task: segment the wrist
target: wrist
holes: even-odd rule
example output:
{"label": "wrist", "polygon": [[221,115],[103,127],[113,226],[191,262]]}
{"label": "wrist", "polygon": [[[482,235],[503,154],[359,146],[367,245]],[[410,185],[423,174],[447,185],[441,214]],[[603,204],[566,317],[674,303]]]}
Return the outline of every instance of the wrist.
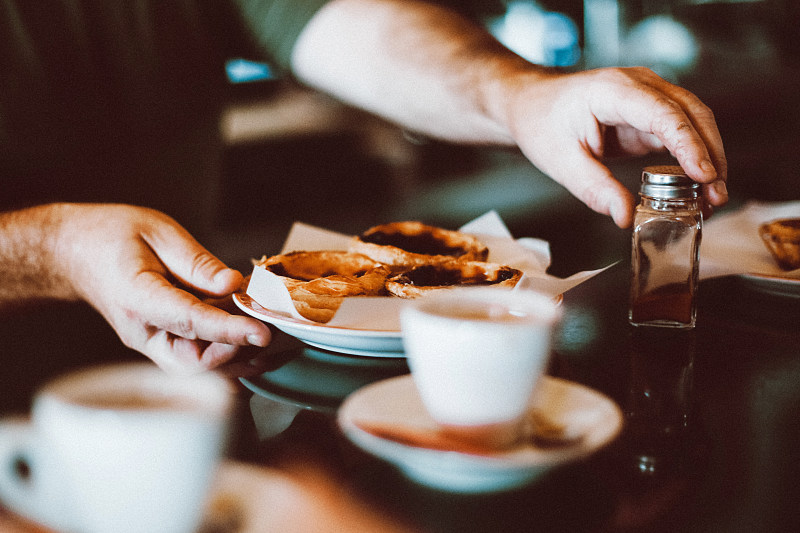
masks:
{"label": "wrist", "polygon": [[53,229],[46,246],[50,251],[49,258],[49,270],[53,280],[57,283],[61,293],[58,297],[65,299],[88,299],[84,289],[92,285],[90,265],[92,250],[86,248],[87,239],[93,239],[89,232],[94,224],[92,220],[92,209],[88,205],[65,203],[52,205],[50,225]]}
{"label": "wrist", "polygon": [[0,303],[18,303],[42,299],[76,300],[78,296],[69,280],[60,251],[60,243],[63,223],[70,208],[69,204],[48,204],[10,212],[0,215],[0,274],[3,278],[3,282],[0,286]]}
{"label": "wrist", "polygon": [[[533,117],[520,117],[520,110],[531,109],[536,106],[529,101],[535,99],[538,92],[545,91],[546,82],[562,75],[559,70],[532,64],[517,55],[511,57],[495,57],[488,65],[478,90],[479,105],[487,116],[502,128],[509,144],[517,145],[518,132],[515,124],[524,121],[529,127]],[[520,101],[524,99],[528,102],[521,104]]]}
{"label": "wrist", "polygon": [[80,297],[75,288],[71,274],[72,270],[73,256],[70,249],[72,240],[68,230],[71,220],[79,218],[77,204],[59,203],[39,206],[39,222],[41,233],[38,247],[42,268],[40,274],[43,288],[49,292],[48,297],[66,300],[76,300]]}

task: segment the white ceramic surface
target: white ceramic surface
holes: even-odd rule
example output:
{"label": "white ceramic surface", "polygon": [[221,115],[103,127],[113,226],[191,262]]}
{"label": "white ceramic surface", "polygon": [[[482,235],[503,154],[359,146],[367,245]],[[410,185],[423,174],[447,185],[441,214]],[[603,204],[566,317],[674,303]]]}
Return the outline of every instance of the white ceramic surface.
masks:
{"label": "white ceramic surface", "polygon": [[760,291],[776,295],[800,298],[800,278],[796,277],[787,277],[776,275],[751,273],[749,274],[741,274],[740,277],[751,286]]}
{"label": "white ceramic surface", "polygon": [[247,314],[270,324],[312,346],[335,352],[370,357],[404,357],[402,341],[399,331],[372,330],[354,329],[316,324],[303,321],[266,309],[244,293],[235,293],[234,298],[235,304]]}
{"label": "white ceramic surface", "polygon": [[516,439],[515,429],[524,413],[534,387],[542,374],[549,359],[552,328],[560,316],[560,307],[551,297],[528,291],[501,291],[489,289],[459,289],[417,300],[401,312],[402,335],[408,363],[424,403],[433,418],[442,425],[462,427],[493,426],[499,442]]}
{"label": "white ceramic surface", "polygon": [[[162,533],[192,533],[198,526],[209,488],[225,442],[228,416],[232,406],[232,388],[227,380],[213,373],[183,378],[168,375],[151,363],[130,363],[91,368],[61,377],[39,391],[34,401],[31,420],[8,420],[0,423],[0,498],[8,508],[60,531],[78,531],[89,533],[158,531]],[[145,408],[131,407],[131,398],[159,399],[156,405]],[[13,466],[23,459],[30,472],[28,477],[20,476]],[[113,397],[113,404],[97,402]]]}
{"label": "white ceramic surface", "polygon": [[580,435],[580,439],[561,445],[542,447],[529,443],[487,457],[415,447],[378,437],[359,428],[356,422],[365,421],[383,424],[395,424],[436,430],[437,426],[423,405],[413,379],[408,375],[381,381],[365,387],[350,395],[341,406],[337,416],[338,425],[346,436],[360,448],[396,465],[406,476],[418,483],[445,491],[465,493],[493,492],[512,489],[532,482],[549,470],[557,466],[587,457],[611,442],[622,431],[623,415],[618,405],[602,393],[576,383],[546,376],[542,378],[528,407],[537,410],[555,423],[562,424],[570,434]]}

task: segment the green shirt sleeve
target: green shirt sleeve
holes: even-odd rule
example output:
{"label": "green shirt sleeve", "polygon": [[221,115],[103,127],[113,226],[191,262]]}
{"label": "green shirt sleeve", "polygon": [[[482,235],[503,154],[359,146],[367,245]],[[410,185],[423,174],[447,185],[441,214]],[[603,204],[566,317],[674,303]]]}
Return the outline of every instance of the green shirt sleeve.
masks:
{"label": "green shirt sleeve", "polygon": [[292,51],[296,41],[303,29],[316,12],[329,0],[236,0],[246,27],[252,32],[252,39],[265,54],[276,63],[279,68],[289,70]]}

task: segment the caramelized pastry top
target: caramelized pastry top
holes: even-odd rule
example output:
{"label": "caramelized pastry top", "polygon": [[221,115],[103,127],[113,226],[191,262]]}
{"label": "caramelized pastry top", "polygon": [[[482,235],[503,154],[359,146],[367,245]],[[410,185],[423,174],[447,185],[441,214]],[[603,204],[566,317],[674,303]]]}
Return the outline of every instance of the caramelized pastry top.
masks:
{"label": "caramelized pastry top", "polygon": [[522,275],[521,271],[508,266],[476,261],[450,261],[437,264],[418,266],[389,278],[386,284],[387,290],[392,294],[406,298],[414,298],[432,290],[462,286],[488,285],[508,287],[514,287]]}
{"label": "caramelized pastry top", "polygon": [[405,221],[374,226],[355,238],[351,246],[351,250],[368,256],[382,263],[397,266],[409,266],[426,264],[453,259],[484,261],[488,255],[488,248],[476,238],[464,233],[444,229],[414,221]]}
{"label": "caramelized pastry top", "polygon": [[263,258],[255,265],[262,266],[277,275],[300,281],[309,281],[334,275],[354,277],[359,277],[381,265],[367,257],[360,254],[338,251],[299,251]]}

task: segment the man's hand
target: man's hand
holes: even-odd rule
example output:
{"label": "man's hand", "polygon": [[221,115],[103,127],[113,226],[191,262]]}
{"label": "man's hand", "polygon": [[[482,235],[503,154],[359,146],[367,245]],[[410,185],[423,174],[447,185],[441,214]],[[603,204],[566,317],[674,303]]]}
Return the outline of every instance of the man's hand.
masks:
{"label": "man's hand", "polygon": [[303,31],[293,51],[292,66],[297,78],[356,106],[374,112],[416,132],[454,142],[518,146],[534,164],[594,210],[611,216],[621,228],[631,225],[634,206],[633,194],[614,178],[602,160],[611,155],[638,155],[668,149],[692,179],[704,184],[705,208],[722,205],[728,200],[725,184],[727,168],[722,142],[712,113],[696,96],[643,68],[609,68],[576,73],[565,73],[529,63],[500,44],[487,31],[454,12],[429,2],[409,0],[332,0],[317,13]]}
{"label": "man's hand", "polygon": [[634,202],[631,193],[616,180],[602,161],[607,157],[625,155],[641,155],[667,149],[692,179],[703,184],[706,207],[724,205],[728,198],[725,184],[727,165],[722,142],[712,112],[693,94],[664,80],[647,68],[610,68],[571,74],[538,75],[530,84],[517,79],[509,85],[517,88],[507,103],[507,120],[512,134],[525,154],[542,170],[594,210],[611,216],[620,227],[628,227],[632,222]]}
{"label": "man's hand", "polygon": [[63,205],[56,243],[59,266],[78,296],[92,304],[107,320],[127,346],[143,353],[165,370],[178,373],[189,373],[217,367],[232,360],[244,347],[265,346],[270,342],[270,332],[266,325],[252,318],[230,314],[202,298],[222,298],[239,289],[243,281],[241,273],[227,267],[205,249],[183,228],[165,214],[149,209],[119,205]]}

